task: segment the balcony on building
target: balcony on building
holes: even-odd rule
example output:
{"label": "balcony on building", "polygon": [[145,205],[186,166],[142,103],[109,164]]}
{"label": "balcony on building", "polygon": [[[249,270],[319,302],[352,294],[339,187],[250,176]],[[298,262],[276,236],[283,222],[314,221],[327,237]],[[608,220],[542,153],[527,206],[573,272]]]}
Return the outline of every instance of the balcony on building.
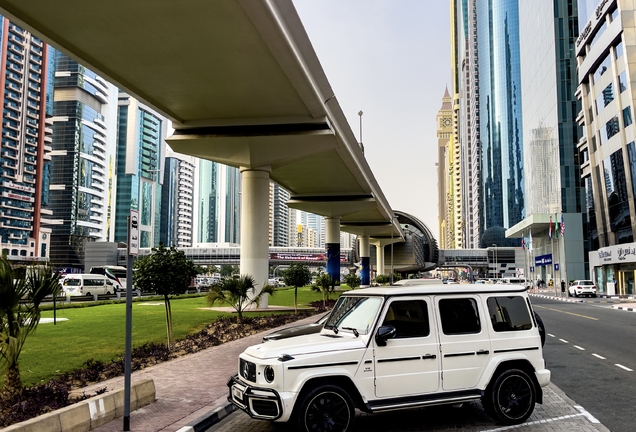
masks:
{"label": "balcony on building", "polygon": [[23,68],[21,68],[13,63],[8,63],[7,65],[7,69],[10,70],[14,71],[20,74],[23,74]]}

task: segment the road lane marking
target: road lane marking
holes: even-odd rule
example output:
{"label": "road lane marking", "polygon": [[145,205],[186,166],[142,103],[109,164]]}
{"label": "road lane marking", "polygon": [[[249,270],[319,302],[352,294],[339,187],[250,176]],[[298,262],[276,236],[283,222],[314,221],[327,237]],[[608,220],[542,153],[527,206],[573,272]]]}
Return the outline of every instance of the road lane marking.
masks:
{"label": "road lane marking", "polygon": [[576,409],[592,423],[600,424],[600,421],[598,420],[583,408],[583,407],[575,405],[574,408]]}
{"label": "road lane marking", "polygon": [[620,364],[615,364],[615,366],[616,366],[630,372],[634,371],[633,370],[627,367]]}
{"label": "road lane marking", "polygon": [[605,360],[606,358],[597,354],[593,353],[592,355],[600,359]]}
{"label": "road lane marking", "polygon": [[532,305],[536,308],[537,307],[553,311],[562,313],[576,316],[592,320],[598,320],[600,319],[584,315],[574,313],[548,307],[537,305]]}
{"label": "road lane marking", "polygon": [[570,343],[568,341],[563,339],[558,339],[564,343]]}
{"label": "road lane marking", "polygon": [[549,332],[547,335],[554,338],[555,336],[553,334],[549,334]]}
{"label": "road lane marking", "polygon": [[586,348],[583,348],[577,345],[574,345],[572,346],[582,351],[586,350],[584,349]]}

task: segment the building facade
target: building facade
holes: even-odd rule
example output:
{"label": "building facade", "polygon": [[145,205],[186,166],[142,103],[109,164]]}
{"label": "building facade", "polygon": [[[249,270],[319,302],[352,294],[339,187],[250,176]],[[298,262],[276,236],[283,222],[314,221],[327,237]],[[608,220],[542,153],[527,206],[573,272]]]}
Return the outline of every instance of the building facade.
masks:
{"label": "building facade", "polygon": [[437,164],[438,170],[438,224],[440,243],[442,247],[451,249],[456,247],[455,237],[456,233],[455,228],[455,216],[456,212],[454,194],[455,190],[454,185],[454,180],[457,173],[455,170],[456,163],[455,158],[453,132],[453,109],[450,95],[447,88],[442,99],[442,105],[437,115],[438,160]]}
{"label": "building facade", "polygon": [[51,231],[49,226],[52,212],[46,208],[49,203],[48,187],[50,172],[50,158],[52,130],[50,120],[51,106],[47,104],[47,85],[49,81],[50,55],[47,45],[29,32],[0,16],[0,71],[2,92],[0,98],[3,107],[2,124],[2,147],[0,155],[2,178],[0,185],[0,249],[10,260],[32,260],[48,257]]}
{"label": "building facade", "polygon": [[195,243],[204,244],[214,243],[219,244],[236,245],[240,243],[240,214],[241,208],[240,204],[241,184],[240,173],[238,169],[207,160],[198,159],[196,166],[197,177],[195,183],[194,203],[196,207],[193,228],[197,235]]}
{"label": "building facade", "polygon": [[[519,15],[525,17],[519,24],[520,44],[523,127],[523,138],[526,217],[506,232],[507,237],[528,237],[532,233],[532,249],[527,260],[529,264],[524,274],[530,274],[534,280],[553,281],[583,279],[587,276],[585,247],[583,228],[585,219],[581,213],[584,200],[577,144],[581,132],[576,120],[579,109],[579,104],[574,94],[578,82],[574,46],[578,33],[577,4],[563,0],[519,0]],[[563,222],[568,230],[561,228]]]}
{"label": "building facade", "polygon": [[167,150],[163,174],[161,217],[160,242],[167,246],[189,247],[193,245],[192,225],[193,217],[193,199],[195,171],[195,157],[184,155]]}
{"label": "building facade", "polygon": [[159,245],[160,229],[162,187],[164,163],[166,147],[165,139],[167,132],[168,120],[155,111],[120,90],[118,98],[117,149],[116,173],[117,177],[115,195],[114,242],[128,242],[128,218],[131,210],[139,211],[140,223],[139,227],[140,239],[140,247],[153,247]]}
{"label": "building facade", "polygon": [[270,225],[271,229],[270,242],[270,246],[281,247],[295,246],[290,242],[290,210],[287,204],[291,193],[274,182],[270,182]]}
{"label": "building facade", "polygon": [[53,111],[53,134],[49,208],[54,216],[52,227],[50,260],[56,265],[79,269],[83,268],[85,243],[91,241],[105,241],[109,240],[114,180],[115,147],[117,130],[117,89],[99,76],[58,51],[53,51],[55,68],[52,99]]}
{"label": "building facade", "polygon": [[578,143],[585,192],[586,232],[589,251],[590,277],[596,282],[600,292],[614,292],[618,294],[633,294],[636,275],[636,265],[629,258],[636,249],[634,238],[636,208],[634,199],[636,195],[636,140],[633,122],[636,97],[631,83],[636,74],[636,41],[633,37],[636,27],[633,17],[635,12],[633,2],[620,0],[602,0],[598,1],[578,1],[581,11],[579,19],[580,34],[575,45],[579,75],[579,85],[575,93],[582,103],[577,119],[585,131]]}

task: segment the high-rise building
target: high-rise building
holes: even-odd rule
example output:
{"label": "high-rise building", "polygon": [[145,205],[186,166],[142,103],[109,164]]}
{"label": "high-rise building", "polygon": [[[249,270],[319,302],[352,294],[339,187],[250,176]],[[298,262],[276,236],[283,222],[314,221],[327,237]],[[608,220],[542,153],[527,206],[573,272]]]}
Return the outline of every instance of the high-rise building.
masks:
{"label": "high-rise building", "polygon": [[636,213],[634,205],[636,194],[636,133],[633,122],[636,97],[631,82],[636,76],[634,41],[633,35],[636,30],[634,19],[635,10],[633,2],[621,0],[582,1],[578,3],[580,9],[579,20],[580,35],[575,44],[580,83],[575,92],[582,104],[577,120],[583,127],[583,135],[578,142],[579,155],[585,191],[584,211],[587,217],[587,243],[589,251],[590,278],[594,279],[600,292],[623,294],[635,294],[636,256],[632,253],[636,247],[634,236]]}
{"label": "high-rise building", "polygon": [[168,123],[167,119],[149,107],[120,90],[118,98],[117,168],[116,195],[116,206],[114,222],[114,241],[127,242],[128,228],[128,218],[131,209],[139,211],[139,219],[140,247],[153,247],[159,245],[160,233],[161,202],[163,177],[159,174],[163,171],[166,146],[165,140]]}
{"label": "high-rise building", "polygon": [[84,265],[84,246],[87,241],[107,241],[109,237],[114,171],[117,124],[117,89],[105,80],[59,51],[52,50],[55,72],[52,84],[53,132],[49,202],[48,208],[53,212],[50,259],[56,265],[81,269]]}
{"label": "high-rise building", "polygon": [[270,246],[283,247],[294,246],[290,242],[290,237],[289,218],[290,212],[287,203],[290,197],[290,192],[273,182],[270,182],[270,208],[271,220],[270,224],[271,228]]}
{"label": "high-rise building", "polygon": [[196,165],[197,178],[195,180],[194,207],[195,205],[193,229],[196,234],[196,243],[205,244],[214,243],[219,244],[238,245],[240,241],[240,173],[238,169],[207,160],[198,159]]}
{"label": "high-rise building", "polygon": [[453,109],[450,95],[447,88],[442,99],[442,105],[437,115],[438,159],[438,217],[439,235],[441,247],[445,249],[451,249],[456,247],[455,238],[455,222],[454,193],[455,161],[453,131]]}
{"label": "high-rise building", "polygon": [[[530,264],[535,268],[533,277],[545,280],[586,279],[586,271],[583,235],[582,203],[584,198],[576,145],[581,131],[575,120],[579,109],[574,93],[577,83],[577,76],[574,46],[578,29],[576,4],[566,0],[519,0],[519,15],[525,18],[519,22],[521,71],[525,197],[526,218],[506,232],[506,236],[520,238],[532,234],[533,256],[540,259]],[[567,226],[567,234],[557,239],[556,230],[562,219]]]}
{"label": "high-rise building", "polygon": [[453,136],[460,153],[460,168],[461,208],[458,212],[458,230],[461,234],[462,247],[471,249],[479,247],[482,229],[480,224],[481,202],[480,196],[481,192],[480,163],[481,159],[480,136],[479,84],[478,61],[479,57],[477,38],[476,1],[464,0],[453,0],[451,10],[451,37],[453,89]]}
{"label": "high-rise building", "polygon": [[477,62],[479,105],[479,134],[481,154],[480,165],[480,217],[479,226],[482,234],[490,228],[509,228],[522,220],[525,214],[525,205],[523,145],[522,104],[519,47],[519,25],[518,0],[474,0],[478,57]]}
{"label": "high-rise building", "polygon": [[325,247],[325,239],[326,235],[325,220],[324,216],[322,216],[310,213],[306,213],[306,225],[316,231],[317,247]]}
{"label": "high-rise building", "polygon": [[0,66],[2,92],[0,98],[3,107],[2,124],[2,142],[0,158],[2,177],[0,185],[0,247],[10,260],[23,260],[48,257],[50,228],[44,226],[50,223],[51,210],[41,210],[48,205],[48,190],[52,128],[46,114],[51,115],[50,106],[46,105],[48,70],[50,65],[47,45],[29,32],[0,16],[1,45]]}
{"label": "high-rise building", "polygon": [[161,207],[161,224],[160,242],[167,246],[189,247],[193,245],[192,227],[193,215],[193,203],[195,157],[175,153],[168,149],[164,165]]}

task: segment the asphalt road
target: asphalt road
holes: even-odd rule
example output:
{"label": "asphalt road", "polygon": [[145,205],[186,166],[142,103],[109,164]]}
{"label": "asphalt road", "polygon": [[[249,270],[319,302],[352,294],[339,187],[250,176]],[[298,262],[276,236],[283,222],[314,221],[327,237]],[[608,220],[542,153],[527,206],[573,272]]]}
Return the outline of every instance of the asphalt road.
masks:
{"label": "asphalt road", "polygon": [[634,402],[636,391],[636,313],[611,308],[611,304],[598,300],[575,303],[532,297],[533,305],[544,321],[548,335],[544,349],[544,357],[552,374],[551,381],[569,397],[581,405],[613,432],[630,432],[635,430],[636,410]]}

